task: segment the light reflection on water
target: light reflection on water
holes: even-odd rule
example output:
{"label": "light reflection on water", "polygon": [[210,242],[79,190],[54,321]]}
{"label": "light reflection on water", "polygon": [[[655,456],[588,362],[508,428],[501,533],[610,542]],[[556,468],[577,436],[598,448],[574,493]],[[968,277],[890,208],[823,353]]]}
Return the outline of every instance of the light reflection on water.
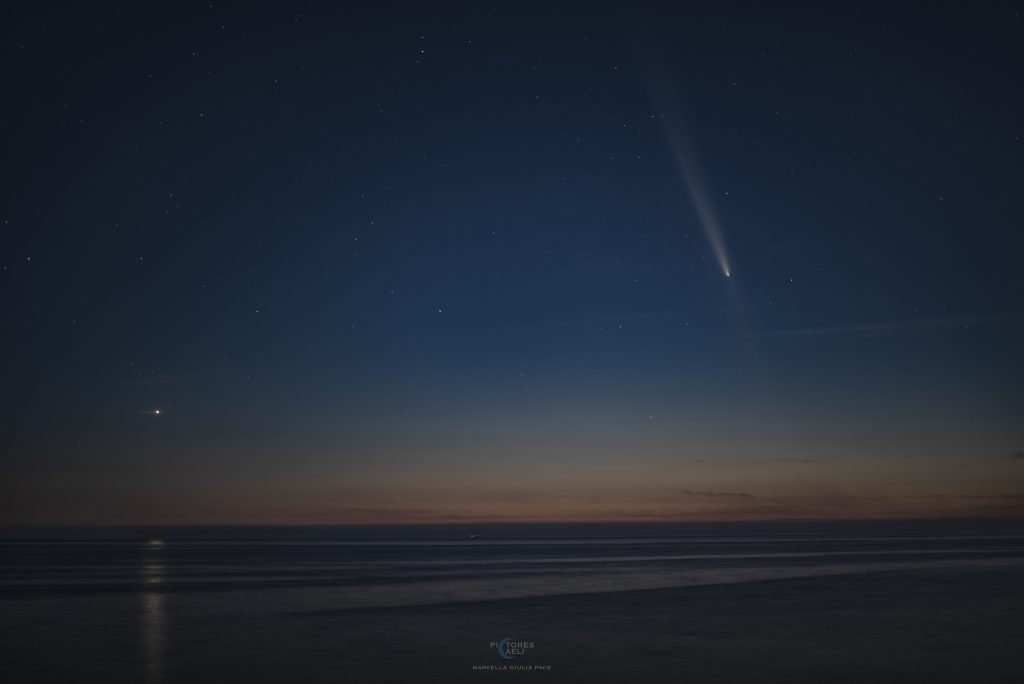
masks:
{"label": "light reflection on water", "polygon": [[[539,634],[546,648],[562,633],[583,632],[564,641],[566,658],[589,659],[589,643],[621,643],[623,659],[635,664],[684,642],[703,645],[703,614],[691,608],[724,611],[711,632],[729,640],[754,639],[756,653],[778,633],[780,648],[797,649],[789,636],[806,632],[811,642],[832,629],[830,601],[853,617],[851,630],[873,625],[876,615],[904,615],[912,638],[946,645],[959,617],[943,606],[949,595],[978,602],[971,626],[994,618],[1001,640],[1013,629],[1015,595],[1008,590],[1024,572],[1024,533],[994,535],[987,527],[977,535],[809,535],[708,538],[478,539],[471,542],[302,542],[281,531],[282,541],[233,539],[199,541],[153,530],[130,540],[0,541],[0,627],[6,627],[0,657],[15,660],[22,678],[0,668],[0,681],[106,682],[294,682],[381,681],[380,671],[395,659],[394,643],[413,644],[429,661],[467,667],[495,636]],[[839,583],[776,583],[754,590],[581,597],[563,603],[536,598],[517,604],[492,603],[499,599],[750,582],[901,570],[890,583],[881,576]],[[646,629],[667,619],[665,642],[651,645]],[[745,598],[761,602],[763,622],[749,621]],[[935,640],[920,638],[918,626],[930,624],[935,613]],[[445,609],[391,609],[389,607],[447,604]],[[618,625],[641,625],[634,642]],[[73,659],[54,657],[54,641]],[[439,673],[434,681],[459,681]],[[752,623],[766,630],[751,636]]]}
{"label": "light reflection on water", "polygon": [[[219,542],[150,535],[150,541],[0,541],[0,608],[21,612],[24,624],[49,624],[54,615],[67,615],[68,630],[94,646],[81,649],[117,669],[117,675],[104,680],[167,684],[198,662],[212,663],[218,649],[238,648],[255,660],[270,656],[263,647],[252,647],[249,621],[268,633],[280,634],[282,648],[299,651],[309,615],[350,615],[380,625],[396,613],[366,611],[387,606],[461,603],[564,594],[653,589],[885,571],[990,570],[1008,573],[1024,572],[1024,534],[994,534],[987,529],[974,536],[848,534],[841,536],[810,535],[703,538],[484,539],[430,543],[374,540],[364,543],[305,542],[283,536],[282,541],[227,539]],[[126,651],[137,653],[137,658],[120,658]],[[186,640],[170,642],[175,635],[188,635]]]}
{"label": "light reflection on water", "polygon": [[279,531],[280,541],[233,539],[218,541],[151,537],[151,541],[34,541],[0,544],[7,558],[0,566],[0,595],[66,596],[124,596],[140,636],[135,637],[145,668],[134,678],[157,683],[168,678],[170,624],[213,613],[238,615],[264,612],[270,608],[284,614],[364,608],[502,599],[572,593],[649,589],[894,570],[922,570],[944,568],[1024,568],[1024,535],[1019,530],[982,528],[976,533],[910,535],[901,529],[889,537],[872,529],[863,534],[783,536],[775,532],[754,536],[555,539],[543,538],[412,541],[300,540]]}
{"label": "light reflection on water", "polygon": [[166,570],[165,546],[161,540],[150,540],[144,547],[141,566],[143,585],[155,589],[142,592],[141,619],[141,640],[143,663],[143,681],[154,684],[163,682],[166,658],[166,637],[167,619],[165,607],[165,596],[158,586],[164,583]]}

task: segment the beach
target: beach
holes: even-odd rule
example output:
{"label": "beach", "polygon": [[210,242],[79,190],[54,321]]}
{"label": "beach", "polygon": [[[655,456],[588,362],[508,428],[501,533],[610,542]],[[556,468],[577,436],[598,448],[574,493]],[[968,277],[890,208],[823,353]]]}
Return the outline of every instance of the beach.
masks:
{"label": "beach", "polygon": [[[110,598],[91,595],[66,598],[60,613],[47,613],[45,600],[7,601],[2,635],[5,681],[294,682],[613,681],[658,682],[1015,682],[1024,666],[1020,648],[1024,610],[1024,573],[1020,566],[879,572],[665,589],[580,594],[414,606],[364,608],[293,613],[258,604],[251,613],[180,616],[161,624],[111,626],[140,596],[119,596],[125,606],[110,606]],[[492,643],[507,637],[530,646],[511,659],[501,658]]]}

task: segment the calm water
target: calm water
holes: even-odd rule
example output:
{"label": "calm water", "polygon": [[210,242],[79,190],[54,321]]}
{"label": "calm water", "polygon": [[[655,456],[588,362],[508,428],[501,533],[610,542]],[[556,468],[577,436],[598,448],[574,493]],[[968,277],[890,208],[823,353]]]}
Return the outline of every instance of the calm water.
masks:
{"label": "calm water", "polygon": [[995,566],[1024,568],[1024,531],[1018,523],[965,524],[710,526],[516,526],[404,528],[204,529],[13,531],[0,545],[0,601],[6,643],[34,650],[40,640],[66,643],[76,658],[113,658],[130,647],[142,680],[161,681],[166,667],[169,635],[176,625],[222,624],[245,630],[270,616],[315,615],[386,606],[406,606],[586,592],[604,592],[901,569]]}
{"label": "calm water", "polygon": [[653,536],[587,537],[601,528],[594,526],[568,530],[576,536],[543,537],[544,527],[468,533],[462,528],[432,528],[425,533],[387,529],[373,537],[374,529],[298,530],[278,529],[202,531],[206,539],[190,538],[189,529],[146,530],[144,539],[11,540],[0,543],[0,601],[101,593],[200,594],[203,610],[217,603],[246,602],[250,593],[259,592],[261,603],[280,610],[311,611],[495,599],[567,593],[615,591],[938,566],[1018,564],[1024,562],[1024,533],[1005,524],[948,529],[939,526],[863,527],[788,526],[700,530],[701,534],[656,534],[684,529],[639,528]]}

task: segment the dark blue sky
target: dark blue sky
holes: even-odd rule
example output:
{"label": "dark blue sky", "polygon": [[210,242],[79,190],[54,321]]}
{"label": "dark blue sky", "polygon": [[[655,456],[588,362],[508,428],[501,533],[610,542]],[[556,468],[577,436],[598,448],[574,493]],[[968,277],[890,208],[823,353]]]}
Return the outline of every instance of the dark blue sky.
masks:
{"label": "dark blue sky", "polygon": [[[4,155],[0,240],[3,357],[0,516],[12,522],[296,522],[854,517],[1021,514],[1024,500],[1024,350],[1022,16],[1011,4],[789,5],[715,2],[624,7],[594,3],[387,3],[370,6],[189,3],[96,9],[14,6],[3,9]],[[706,230],[709,207],[715,213],[732,277],[725,278]],[[672,154],[673,135],[687,141],[687,158]],[[687,173],[701,179],[702,198],[688,192]]]}

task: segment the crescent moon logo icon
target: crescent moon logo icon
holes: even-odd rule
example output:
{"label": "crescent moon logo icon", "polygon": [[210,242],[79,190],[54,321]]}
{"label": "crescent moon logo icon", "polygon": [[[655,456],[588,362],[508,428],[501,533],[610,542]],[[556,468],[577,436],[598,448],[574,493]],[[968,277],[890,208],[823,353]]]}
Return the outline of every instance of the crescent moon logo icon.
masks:
{"label": "crescent moon logo icon", "polygon": [[502,658],[512,660],[510,659],[514,659],[514,656],[508,655],[505,651],[505,644],[512,639],[511,637],[507,637],[499,641],[497,645],[497,649],[498,653]]}

